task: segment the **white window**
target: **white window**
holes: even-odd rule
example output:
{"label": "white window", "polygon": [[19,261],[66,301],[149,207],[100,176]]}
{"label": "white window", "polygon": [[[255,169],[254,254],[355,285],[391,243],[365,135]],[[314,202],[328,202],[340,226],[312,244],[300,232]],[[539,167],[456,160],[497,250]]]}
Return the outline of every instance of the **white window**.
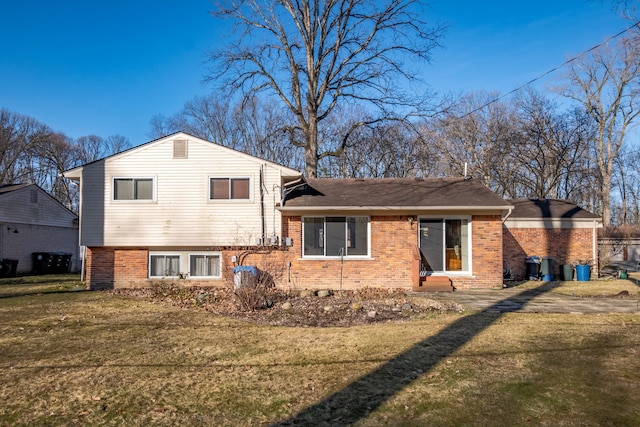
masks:
{"label": "white window", "polygon": [[251,191],[250,178],[246,177],[239,177],[235,178],[225,177],[212,177],[210,180],[210,191],[209,200],[252,200]]}
{"label": "white window", "polygon": [[189,259],[190,266],[189,273],[189,277],[200,278],[206,277],[207,278],[219,278],[222,276],[221,271],[221,255],[218,253],[203,253],[199,254],[190,254]]}
{"label": "white window", "polygon": [[449,273],[462,272],[471,272],[471,221],[467,218],[421,218],[419,222],[419,246],[427,264],[422,266],[421,270],[433,272],[445,272]]}
{"label": "white window", "polygon": [[350,257],[359,256],[363,257],[369,255],[369,217],[348,217],[307,217],[303,218],[303,256],[316,256],[337,257],[341,256]]}
{"label": "white window", "polygon": [[154,187],[153,178],[113,178],[113,200],[154,200],[153,195],[154,194],[153,189]]}
{"label": "white window", "polygon": [[181,257],[179,254],[157,253],[150,253],[149,258],[149,277],[153,278],[170,277],[177,277],[181,272]]}

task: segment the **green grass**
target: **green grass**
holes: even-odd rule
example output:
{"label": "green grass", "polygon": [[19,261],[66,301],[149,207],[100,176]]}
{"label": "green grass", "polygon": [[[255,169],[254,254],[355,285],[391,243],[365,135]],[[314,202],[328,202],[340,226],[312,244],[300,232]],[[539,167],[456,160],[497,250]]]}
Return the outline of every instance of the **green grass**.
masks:
{"label": "green grass", "polygon": [[370,325],[348,328],[298,328],[268,327],[102,292],[75,292],[79,285],[76,276],[0,279],[0,425],[214,425],[218,426],[271,425],[286,421],[303,425],[413,426],[506,425],[640,425],[640,314],[594,315],[495,313],[442,314],[416,321]]}

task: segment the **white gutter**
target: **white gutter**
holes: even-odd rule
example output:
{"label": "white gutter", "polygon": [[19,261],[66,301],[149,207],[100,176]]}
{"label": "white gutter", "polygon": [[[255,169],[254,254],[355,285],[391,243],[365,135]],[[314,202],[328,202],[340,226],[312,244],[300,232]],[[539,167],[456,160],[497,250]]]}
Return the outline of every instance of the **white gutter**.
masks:
{"label": "white gutter", "polygon": [[277,209],[284,212],[291,211],[302,211],[306,212],[321,211],[333,211],[337,210],[348,211],[365,211],[378,210],[401,211],[409,210],[414,211],[416,210],[421,211],[450,211],[454,210],[465,211],[488,211],[505,210],[506,206],[418,206],[350,206],[283,206],[277,207]]}
{"label": "white gutter", "polygon": [[512,213],[514,209],[514,207],[512,206],[510,206],[507,213],[502,219],[502,220],[503,225]]}

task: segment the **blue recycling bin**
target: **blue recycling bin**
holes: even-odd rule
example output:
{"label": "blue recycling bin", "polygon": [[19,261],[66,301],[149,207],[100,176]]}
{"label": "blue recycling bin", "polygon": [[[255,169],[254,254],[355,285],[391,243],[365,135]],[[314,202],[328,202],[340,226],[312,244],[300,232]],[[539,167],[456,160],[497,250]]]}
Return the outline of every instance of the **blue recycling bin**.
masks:
{"label": "blue recycling bin", "polygon": [[233,271],[234,289],[238,289],[244,287],[253,286],[256,284],[259,272],[257,266],[234,266]]}
{"label": "blue recycling bin", "polygon": [[590,266],[588,265],[576,265],[576,273],[577,281],[589,281],[590,279]]}

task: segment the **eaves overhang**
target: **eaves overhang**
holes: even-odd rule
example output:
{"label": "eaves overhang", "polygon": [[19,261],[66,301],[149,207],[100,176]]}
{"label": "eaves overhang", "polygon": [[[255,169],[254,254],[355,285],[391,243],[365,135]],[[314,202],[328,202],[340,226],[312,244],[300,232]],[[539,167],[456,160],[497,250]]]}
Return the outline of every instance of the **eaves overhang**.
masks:
{"label": "eaves overhang", "polygon": [[491,206],[424,206],[416,205],[414,206],[283,206],[277,206],[276,209],[284,213],[305,212],[356,211],[360,212],[373,211],[400,212],[427,212],[431,211],[438,212],[442,211],[453,212],[505,212],[514,207],[509,205]]}

